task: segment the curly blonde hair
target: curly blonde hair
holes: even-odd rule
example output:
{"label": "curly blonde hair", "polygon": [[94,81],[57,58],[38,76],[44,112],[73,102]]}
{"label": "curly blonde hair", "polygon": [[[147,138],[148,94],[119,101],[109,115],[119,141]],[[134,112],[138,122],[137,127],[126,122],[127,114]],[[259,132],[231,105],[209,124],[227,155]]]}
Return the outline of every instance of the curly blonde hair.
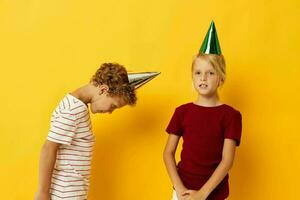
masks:
{"label": "curly blonde hair", "polygon": [[128,75],[126,70],[125,67],[117,63],[103,63],[100,67],[92,77],[90,82],[94,85],[97,86],[104,84],[108,86],[109,87],[108,94],[111,96],[116,96],[120,97],[129,105],[133,105],[136,103],[137,99],[134,87],[129,84]]}

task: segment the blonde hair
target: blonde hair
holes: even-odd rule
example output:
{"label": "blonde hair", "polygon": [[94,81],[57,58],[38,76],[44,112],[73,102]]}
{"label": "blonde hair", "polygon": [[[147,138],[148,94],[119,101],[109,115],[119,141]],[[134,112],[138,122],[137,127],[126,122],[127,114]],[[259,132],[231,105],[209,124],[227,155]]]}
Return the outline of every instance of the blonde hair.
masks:
{"label": "blonde hair", "polygon": [[192,63],[192,72],[194,67],[195,61],[198,58],[202,58],[209,62],[213,67],[214,68],[221,79],[222,83],[224,83],[226,78],[226,65],[224,56],[221,54],[222,55],[212,54],[206,54],[200,53],[198,54],[197,54]]}

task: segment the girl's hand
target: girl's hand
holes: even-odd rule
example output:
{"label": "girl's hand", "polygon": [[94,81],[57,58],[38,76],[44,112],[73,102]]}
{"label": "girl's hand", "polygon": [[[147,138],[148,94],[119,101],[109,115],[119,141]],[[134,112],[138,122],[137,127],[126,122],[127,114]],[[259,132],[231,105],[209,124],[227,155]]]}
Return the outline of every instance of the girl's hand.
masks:
{"label": "girl's hand", "polygon": [[188,195],[186,194],[187,188],[183,187],[185,188],[181,188],[181,189],[176,191],[176,193],[178,200],[186,200],[186,199]]}
{"label": "girl's hand", "polygon": [[190,195],[183,193],[185,194],[178,194],[177,196],[178,200],[187,200],[187,197]]}
{"label": "girl's hand", "polygon": [[206,200],[206,199],[208,195],[202,190],[197,191],[195,190],[188,190],[183,194],[186,195],[186,199],[184,200]]}
{"label": "girl's hand", "polygon": [[50,200],[50,196],[49,192],[37,192],[35,196],[34,200]]}

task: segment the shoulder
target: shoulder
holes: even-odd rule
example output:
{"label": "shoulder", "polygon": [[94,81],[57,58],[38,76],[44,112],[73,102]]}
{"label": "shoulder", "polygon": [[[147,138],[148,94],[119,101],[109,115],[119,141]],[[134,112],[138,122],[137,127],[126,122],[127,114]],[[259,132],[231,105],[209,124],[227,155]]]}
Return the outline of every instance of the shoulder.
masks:
{"label": "shoulder", "polygon": [[88,114],[88,107],[81,101],[69,94],[67,94],[60,102],[57,110],[56,110],[59,114],[64,115],[71,116],[71,117],[76,119],[77,118]]}
{"label": "shoulder", "polygon": [[194,103],[188,102],[190,103],[186,103],[181,105],[177,107],[176,106],[176,110],[183,111],[189,109],[192,105]]}
{"label": "shoulder", "polygon": [[175,108],[175,113],[178,114],[182,114],[186,112],[191,106],[192,103],[186,103],[181,105],[180,105]]}
{"label": "shoulder", "polygon": [[189,110],[192,103],[184,103],[186,104],[181,104],[183,105],[178,106],[175,108],[174,115],[179,116],[184,116],[185,113]]}
{"label": "shoulder", "polygon": [[229,118],[234,118],[232,117],[237,118],[241,118],[242,116],[241,112],[237,109],[229,105],[225,104],[224,103],[223,109],[224,107],[225,116]]}

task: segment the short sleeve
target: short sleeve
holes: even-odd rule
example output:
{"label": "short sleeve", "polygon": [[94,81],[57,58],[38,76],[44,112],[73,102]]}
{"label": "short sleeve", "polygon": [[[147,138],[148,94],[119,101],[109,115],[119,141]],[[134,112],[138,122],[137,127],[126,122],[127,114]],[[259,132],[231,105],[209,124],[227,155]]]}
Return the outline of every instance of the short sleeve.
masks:
{"label": "short sleeve", "polygon": [[179,106],[178,108],[176,108],[174,113],[166,129],[166,132],[170,134],[174,134],[180,136],[183,134],[183,125],[182,127],[183,121],[183,115],[182,108],[181,110]]}
{"label": "short sleeve", "polygon": [[225,129],[224,138],[232,139],[236,141],[236,146],[239,146],[240,144],[242,128],[242,117],[240,112],[236,111],[230,116],[230,117],[225,126]]}
{"label": "short sleeve", "polygon": [[70,145],[75,135],[76,125],[76,119],[75,115],[65,111],[63,111],[59,113],[52,117],[50,128],[47,138],[47,140],[58,143],[63,144]]}

